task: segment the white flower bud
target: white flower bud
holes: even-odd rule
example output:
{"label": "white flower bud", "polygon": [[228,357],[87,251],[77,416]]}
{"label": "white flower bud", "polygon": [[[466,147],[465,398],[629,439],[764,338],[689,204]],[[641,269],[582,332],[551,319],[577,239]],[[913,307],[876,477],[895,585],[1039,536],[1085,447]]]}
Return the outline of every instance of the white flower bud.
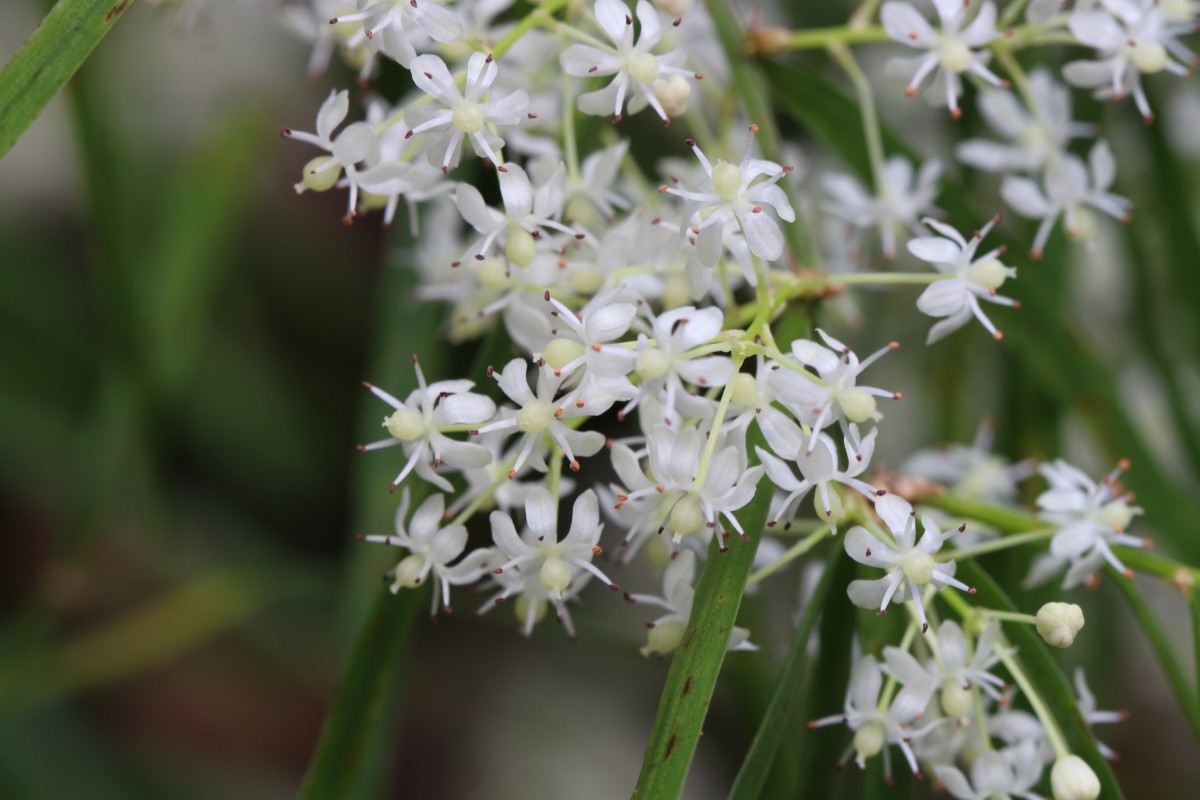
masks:
{"label": "white flower bud", "polygon": [[675,504],[671,511],[667,525],[670,530],[681,536],[691,534],[698,530],[704,522],[704,514],[699,497],[694,492],[690,492]]}
{"label": "white flower bud", "polygon": [[547,365],[556,370],[562,369],[570,363],[584,354],[585,348],[581,343],[570,339],[558,338],[549,342],[543,352],[542,357]]}
{"label": "white flower bud", "polygon": [[652,86],[653,91],[668,116],[680,116],[686,113],[687,103],[692,91],[691,84],[678,74],[665,77],[660,77],[655,80]]}
{"label": "white flower bud", "polygon": [[1085,624],[1082,609],[1078,605],[1059,602],[1050,602],[1041,607],[1037,614],[1037,631],[1047,643],[1055,647],[1066,648],[1072,644],[1076,635]]}
{"label": "white flower bud", "polygon": [[526,267],[531,263],[537,252],[536,242],[531,234],[523,228],[516,226],[510,226],[505,248],[505,253],[510,262],[521,267]]}
{"label": "white flower bud", "polygon": [[1100,785],[1098,777],[1088,764],[1078,756],[1068,755],[1057,759],[1051,771],[1051,786],[1054,800],[1095,800],[1100,794]]}
{"label": "white flower bud", "polygon": [[964,718],[970,714],[972,697],[971,691],[963,687],[962,683],[954,678],[946,678],[943,683],[940,698],[942,709],[947,716],[957,718]]}
{"label": "white flower bud", "polygon": [[1167,54],[1163,45],[1157,41],[1142,40],[1132,47],[1127,49],[1129,57],[1138,71],[1144,74],[1151,74],[1159,72],[1165,67],[1168,62]]}
{"label": "white flower bud", "polygon": [[759,402],[759,395],[757,383],[754,376],[748,373],[740,372],[735,375],[732,380],[732,392],[731,399],[733,403],[746,407],[758,406]]}
{"label": "white flower bud", "polygon": [[319,156],[309,161],[302,170],[302,180],[297,191],[308,190],[319,192],[324,192],[334,187],[343,172],[339,166],[328,166],[333,159],[331,156]]}
{"label": "white flower bud", "polygon": [[670,357],[657,348],[647,348],[638,353],[636,359],[636,372],[643,380],[654,380],[666,374],[670,368]]}
{"label": "white flower bud", "polygon": [[956,38],[946,37],[937,45],[936,50],[938,61],[943,68],[952,73],[961,73],[967,70],[972,64],[972,53],[966,44]]}
{"label": "white flower bud", "polygon": [[572,576],[572,568],[560,557],[552,555],[545,559],[539,573],[539,580],[542,586],[553,595],[558,595],[569,586]]}
{"label": "white flower bud", "polygon": [[671,652],[677,648],[682,640],[685,630],[685,623],[681,621],[669,621],[650,628],[648,632],[647,644],[638,651],[645,657],[653,653],[663,655]]}

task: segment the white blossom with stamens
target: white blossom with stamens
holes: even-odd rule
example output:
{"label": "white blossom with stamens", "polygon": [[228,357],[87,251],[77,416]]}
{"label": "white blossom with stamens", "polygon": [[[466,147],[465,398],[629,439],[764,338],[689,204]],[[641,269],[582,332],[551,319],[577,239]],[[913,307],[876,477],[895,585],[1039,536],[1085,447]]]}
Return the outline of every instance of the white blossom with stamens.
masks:
{"label": "white blossom with stamens", "polygon": [[359,165],[377,158],[379,142],[373,126],[366,122],[356,122],[346,126],[335,137],[334,132],[346,118],[349,108],[348,91],[331,92],[317,113],[316,134],[285,128],[281,131],[282,136],[305,142],[327,151],[330,155],[313,159],[304,166],[302,180],[294,186],[298,194],[306,190],[325,191],[338,183],[340,175],[349,189],[348,211],[344,219],[348,222],[355,218],[360,184]]}
{"label": "white blossom with stamens", "polygon": [[584,236],[558,221],[563,209],[565,169],[562,165],[542,184],[535,189],[524,169],[513,162],[503,166],[499,178],[504,211],[488,206],[477,188],[461,182],[456,189],[455,202],[465,221],[480,234],[452,266],[456,266],[470,258],[480,261],[485,260],[495,244],[503,244],[505,256],[509,263],[522,267],[527,267],[540,252],[538,243],[543,227],[578,237]]}
{"label": "white blossom with stamens", "polygon": [[[554,607],[556,621],[563,626],[568,636],[573,640],[578,638],[568,606],[571,601],[575,600],[593,577],[592,572],[578,569],[572,582],[563,590],[552,593],[544,587],[540,579],[540,571],[522,571],[518,568],[503,571],[490,577],[502,588],[475,612],[478,617],[511,600],[514,614],[521,625],[521,633],[524,638],[529,639],[535,625],[545,617],[548,607]],[[505,557],[495,550],[500,564]]]}
{"label": "white blossom with stamens", "polygon": [[1041,186],[1030,178],[1006,176],[1001,186],[1001,196],[1020,216],[1041,220],[1031,250],[1031,257],[1040,258],[1050,234],[1059,218],[1064,218],[1067,235],[1077,241],[1087,241],[1095,234],[1096,222],[1090,209],[1095,209],[1124,222],[1128,222],[1133,204],[1130,200],[1108,191],[1116,177],[1116,162],[1106,141],[1100,140],[1091,147],[1087,164],[1073,155],[1066,155],[1059,161],[1048,165],[1044,172]]}
{"label": "white blossom with stamens", "polygon": [[[788,494],[767,526],[772,528],[782,519],[790,519],[797,511],[799,504],[808,493],[815,488],[814,507],[820,518],[828,523],[834,533],[843,510],[841,498],[833,483],[839,483],[855,490],[872,501],[880,494],[879,490],[857,477],[868,468],[873,453],[877,429],[872,429],[866,437],[860,437],[857,425],[848,424],[844,442],[848,461],[846,470],[839,469],[837,448],[832,438],[823,433],[818,436],[815,446],[807,447],[804,434],[796,424],[781,414],[763,427],[764,438],[779,457],[759,447],[755,448],[768,475],[777,488]],[[798,481],[790,466],[794,462],[802,477]]]}
{"label": "white blossom with stamens", "polygon": [[461,36],[464,29],[452,11],[443,7],[435,0],[358,0],[358,10],[354,13],[342,15],[329,20],[330,26],[358,22],[362,22],[362,29],[347,40],[348,46],[360,45],[365,40],[371,40],[379,50],[408,69],[417,56],[416,44],[425,47],[426,38],[442,43],[456,42]]}
{"label": "white blossom with stamens", "polygon": [[855,660],[848,684],[843,713],[809,721],[808,728],[814,728],[843,723],[855,733],[852,743],[838,763],[844,763],[854,752],[856,765],[865,769],[866,760],[882,752],[884,757],[885,775],[891,775],[888,745],[898,745],[914,775],[920,772],[911,744],[912,739],[934,729],[930,726],[916,732],[910,725],[913,715],[902,716],[904,709],[896,707],[894,703],[884,712],[877,707],[882,684],[882,672],[879,664],[871,654],[863,654]]}
{"label": "white blossom with stamens", "polygon": [[884,648],[886,671],[903,686],[893,701],[893,706],[899,706],[907,713],[919,715],[927,708],[935,693],[939,693],[939,705],[945,716],[961,719],[969,718],[975,709],[971,689],[976,686],[994,701],[1001,701],[1005,682],[988,671],[999,659],[997,640],[1000,633],[998,622],[993,621],[988,624],[975,642],[973,655],[965,633],[958,624],[946,619],[938,628],[936,635],[936,657],[931,657],[923,664],[906,651],[893,647]]}
{"label": "white blossom with stamens", "polygon": [[886,542],[874,536],[863,526],[852,527],[845,535],[844,544],[847,554],[860,564],[885,569],[888,574],[880,579],[851,581],[847,592],[852,602],[861,608],[874,609],[882,616],[890,603],[912,599],[924,632],[928,627],[922,597],[926,585],[941,589],[948,586],[975,593],[967,585],[954,578],[955,561],[936,561],[934,557],[941,549],[945,538],[933,518],[923,514],[921,521],[924,531],[919,542],[916,538],[916,515],[907,501],[894,494],[888,494],[876,500],[875,511],[887,526],[894,541]]}
{"label": "white blossom with stamens", "polygon": [[390,485],[394,489],[414,468],[418,476],[445,491],[454,491],[451,483],[433,471],[443,464],[460,469],[484,466],[492,460],[488,450],[474,443],[458,441],[446,436],[443,429],[475,424],[488,419],[495,413],[495,405],[491,399],[469,391],[475,384],[468,380],[447,380],[427,384],[415,354],[412,358],[419,386],[402,402],[382,389],[369,383],[363,385],[395,410],[392,414],[384,418],[382,425],[390,434],[388,438],[358,447],[365,452],[401,444],[408,461]]}
{"label": "white blossom with stamens", "polygon": [[978,428],[973,442],[969,447],[953,443],[933,449],[921,450],[909,457],[901,466],[900,473],[941,484],[949,489],[954,495],[991,505],[1013,507],[1017,499],[1017,484],[1035,473],[1033,460],[1026,460],[1012,464],[1002,457],[991,452],[995,426],[993,419],[984,419]]}
{"label": "white blossom with stamens", "polygon": [[896,59],[889,66],[912,76],[907,88],[908,95],[914,95],[927,77],[936,70],[937,76],[944,84],[944,95],[940,98],[956,119],[962,114],[956,101],[962,92],[962,74],[970,73],[996,86],[1007,86],[1007,81],[1003,81],[988,69],[986,52],[979,49],[1002,36],[996,25],[997,10],[992,0],[985,0],[974,19],[963,29],[971,5],[960,0],[933,0],[941,25],[941,31],[934,30],[923,15],[907,2],[884,2],[880,11],[880,20],[885,30],[892,39],[911,48],[929,51],[926,55],[911,59]]}
{"label": "white blossom with stamens", "polygon": [[784,250],[784,239],[778,221],[766,211],[771,208],[779,218],[787,222],[795,222],[795,214],[785,193],[776,183],[792,169],[768,160],[753,158],[753,144],[757,126],[751,124],[749,137],[740,163],[735,165],[720,159],[712,165],[693,139],[685,140],[698,159],[707,177],[705,184],[695,191],[662,185],[658,190],[681,197],[688,202],[686,213],[689,235],[701,264],[714,269],[722,254],[726,223],[735,221],[744,235],[750,252],[770,262],[781,258]]}
{"label": "white blossom with stamens", "polygon": [[762,465],[747,468],[744,455],[737,446],[717,442],[705,475],[697,482],[698,472],[708,438],[696,427],[687,427],[677,432],[664,425],[656,425],[647,432],[647,469],[643,469],[638,456],[627,445],[617,442],[612,447],[613,466],[622,485],[618,497],[618,507],[645,498],[658,501],[646,504],[644,516],[632,524],[626,538],[631,544],[623,560],[635,554],[644,537],[652,532],[670,531],[674,542],[706,529],[725,550],[719,526],[722,519],[741,536],[747,536],[733,512],[748,504],[765,469]]}
{"label": "white blossom with stamens", "polygon": [[568,427],[562,420],[582,416],[591,416],[590,410],[581,409],[573,404],[564,407],[555,399],[562,381],[554,376],[553,371],[541,367],[537,371],[536,393],[530,389],[527,376],[529,364],[521,359],[513,359],[498,373],[489,369],[489,375],[495,378],[501,390],[520,407],[513,416],[504,418],[481,427],[473,433],[480,434],[498,430],[519,432],[521,439],[520,449],[509,476],[513,477],[528,460],[538,471],[547,471],[544,456],[548,438],[558,445],[573,472],[581,468],[577,457],[594,455],[604,446],[605,436],[597,431],[580,431]]}
{"label": "white blossom with stamens", "polygon": [[619,346],[613,343],[624,337],[637,314],[637,305],[624,301],[628,296],[622,287],[599,293],[577,314],[546,292],[545,298],[554,308],[555,327],[549,331],[553,338],[536,354],[569,388],[559,404],[587,408],[592,415],[603,413],[615,401],[632,399],[637,391],[627,377],[635,366],[636,354],[632,348]]}
{"label": "white blossom with stamens", "polygon": [[414,84],[443,107],[434,108],[414,103],[405,109],[405,120],[413,126],[405,135],[435,134],[426,152],[431,163],[446,173],[459,163],[463,137],[468,137],[478,157],[489,159],[501,172],[505,170],[497,153],[505,144],[488,126],[515,126],[525,118],[530,96],[523,90],[518,90],[501,99],[482,100],[498,74],[498,66],[491,56],[475,51],[467,63],[465,89],[461,93],[444,60],[434,55],[426,54],[413,59],[411,68]]}
{"label": "white blossom with stamens", "polygon": [[816,330],[828,347],[806,339],[795,340],[792,345],[792,354],[798,362],[815,370],[819,379],[806,372],[781,366],[773,372],[769,380],[779,399],[800,421],[811,429],[805,452],[812,453],[821,430],[840,423],[845,431],[847,423],[861,423],[880,420],[883,416],[877,409],[875,397],[886,397],[899,400],[903,395],[875,387],[857,385],[857,379],[864,370],[899,344],[892,342],[861,361],[847,346],[821,330]]}
{"label": "white blossom with stamens", "polygon": [[963,326],[974,316],[996,340],[1003,337],[979,306],[979,299],[1002,305],[1017,307],[1018,302],[996,293],[1005,280],[1016,276],[1016,270],[1001,263],[997,257],[1005,251],[1003,246],[976,257],[975,253],[982,240],[998,220],[997,215],[967,241],[953,227],[929,218],[924,221],[941,236],[914,239],[908,243],[908,248],[916,257],[933,264],[938,271],[946,274],[929,285],[917,299],[917,309],[930,316],[944,318],[930,329],[926,343],[931,344]]}
{"label": "white blossom with stamens", "polygon": [[[682,641],[691,612],[695,594],[693,586],[696,574],[697,556],[692,550],[683,549],[674,554],[663,572],[663,593],[661,597],[648,594],[626,594],[625,599],[630,602],[658,607],[668,612],[647,623],[647,644],[638,650],[643,657],[653,654],[665,655],[675,650]],[[749,641],[750,630],[735,626],[731,630],[726,648],[726,652],[743,651],[755,651],[759,648]]]}
{"label": "white blossom with stamens", "polygon": [[658,43],[662,32],[658,14],[647,0],[638,0],[635,12],[641,29],[635,43],[632,17],[624,0],[596,0],[594,8],[595,19],[614,46],[601,48],[586,44],[572,44],[561,53],[560,60],[564,72],[575,77],[600,77],[615,76],[610,84],[603,89],[582,94],[578,99],[578,108],[585,113],[597,115],[612,114],[614,123],[620,121],[627,102],[629,113],[635,113],[649,104],[667,125],[670,121],[668,114],[656,93],[656,82],[660,79],[702,77],[681,67],[685,57],[681,49],[657,56],[652,51]]}
{"label": "white blossom with stamens", "polygon": [[450,586],[474,583],[487,573],[492,552],[490,548],[477,549],[468,554],[457,564],[451,565],[465,550],[468,539],[466,528],[461,524],[444,525],[445,495],[435,492],[417,508],[406,526],[411,495],[406,487],[395,518],[396,534],[359,536],[360,540],[405,548],[410,554],[388,573],[391,593],[396,593],[402,588],[418,588],[431,572],[439,585],[432,595],[431,616],[436,618],[439,604],[450,614]]}
{"label": "white blossom with stamens", "polygon": [[1051,542],[1049,552],[1036,559],[1026,580],[1026,585],[1037,585],[1064,567],[1068,567],[1063,584],[1064,590],[1079,585],[1107,563],[1127,577],[1133,574],[1120,560],[1111,548],[1115,545],[1142,549],[1149,545],[1148,540],[1130,535],[1125,532],[1134,519],[1143,513],[1142,508],[1131,505],[1132,495],[1124,494],[1116,481],[1128,466],[1127,462],[1122,462],[1100,482],[1093,481],[1085,472],[1059,459],[1039,467],[1039,473],[1049,481],[1050,487],[1037,498],[1039,517],[1058,528]]}
{"label": "white blossom with stamens", "polygon": [[960,161],[976,168],[994,172],[1035,171],[1058,159],[1071,139],[1093,134],[1094,126],[1073,121],[1070,90],[1054,79],[1048,70],[1039,67],[1030,72],[1028,82],[1034,108],[1027,108],[1009,91],[985,91],[979,95],[978,106],[981,115],[991,128],[1007,141],[1000,142],[984,139],[969,139],[956,146],[955,153]]}
{"label": "white blossom with stamens", "polygon": [[1154,118],[1142,85],[1142,76],[1167,71],[1182,76],[1190,75],[1189,65],[1195,58],[1178,41],[1178,35],[1190,31],[1190,26],[1169,26],[1159,2],[1119,2],[1108,0],[1099,7],[1074,9],[1068,18],[1067,27],[1081,44],[1098,50],[1098,60],[1081,60],[1068,63],[1063,67],[1063,74],[1068,83],[1082,88],[1095,88],[1097,97],[1111,97],[1118,100],[1131,92],[1139,112],[1149,122]]}
{"label": "white blossom with stamens", "polygon": [[938,184],[942,170],[941,162],[935,158],[924,161],[915,173],[912,162],[899,154],[887,159],[880,174],[878,194],[872,193],[856,177],[841,173],[827,173],[822,176],[822,185],[829,199],[825,210],[862,230],[878,226],[883,255],[890,260],[895,259],[898,233],[906,231],[909,235],[924,235],[929,232],[920,222],[922,216],[937,212],[933,202],[939,191]]}
{"label": "white blossom with stamens", "polygon": [[592,563],[593,556],[601,552],[598,542],[603,525],[599,520],[598,500],[594,491],[589,490],[580,495],[574,503],[570,529],[562,540],[558,541],[557,522],[558,513],[557,500],[545,487],[537,487],[529,492],[525,502],[526,523],[523,534],[519,536],[510,516],[500,511],[492,512],[489,518],[495,545],[508,560],[491,571],[498,575],[516,567],[523,576],[535,575],[552,600],[560,601],[582,570],[602,580],[615,591],[619,587]]}
{"label": "white blossom with stamens", "polygon": [[715,339],[721,332],[724,320],[723,312],[717,308],[698,309],[687,305],[650,318],[653,341],[644,334],[638,336],[634,372],[641,380],[637,395],[620,410],[622,415],[627,414],[648,396],[657,397],[661,403],[664,423],[673,426],[681,409],[689,416],[703,416],[703,407],[697,409],[695,400],[683,386],[683,381],[701,387],[724,386],[733,374],[732,360],[727,356],[716,354],[692,357],[689,351]]}

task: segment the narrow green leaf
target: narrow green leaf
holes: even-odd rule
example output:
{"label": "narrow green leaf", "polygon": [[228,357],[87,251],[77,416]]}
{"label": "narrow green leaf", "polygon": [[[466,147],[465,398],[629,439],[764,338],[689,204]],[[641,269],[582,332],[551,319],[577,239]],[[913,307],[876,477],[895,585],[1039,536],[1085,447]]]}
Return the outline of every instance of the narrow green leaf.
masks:
{"label": "narrow green leaf", "polygon": [[752,541],[733,541],[728,552],[720,553],[715,542],[710,546],[707,562],[697,585],[692,613],[681,644],[674,654],[662,694],[637,785],[632,795],[640,800],[665,800],[680,796],[724,658],[727,644],[739,609],[746,580],[764,529],[773,485],[764,478],[740,520]]}
{"label": "narrow green leaf", "polygon": [[425,602],[425,591],[404,591],[395,596],[382,589],[357,640],[332,710],[323,726],[314,756],[298,795],[305,800],[321,800],[354,796],[361,777],[361,766],[375,733],[382,724],[386,698],[394,687],[395,673],[418,610]]}
{"label": "narrow green leaf", "polygon": [[[1109,800],[1119,800],[1124,796],[1109,763],[1099,752],[1095,738],[1080,712],[1072,689],[1046,644],[1031,625],[1023,623],[1004,623],[1004,630],[1009,640],[1016,646],[1025,670],[1035,683],[1049,712],[1054,716],[1072,753],[1084,759],[1095,772],[1101,783],[1100,796]],[[1021,611],[985,570],[972,560],[958,561],[956,577],[975,588],[974,605],[1015,613]]]}
{"label": "narrow green leaf", "polygon": [[1149,607],[1134,580],[1126,578],[1109,566],[1105,573],[1111,578],[1110,582],[1122,596],[1140,625],[1159,662],[1195,737],[1200,743],[1200,706],[1197,702],[1197,697],[1186,676],[1173,647],[1156,614]]}
{"label": "narrow green leaf", "polygon": [[[1098,443],[1105,445],[1114,458],[1129,458],[1136,467],[1124,479],[1146,507],[1153,508],[1164,533],[1169,535],[1173,546],[1190,561],[1200,561],[1200,538],[1195,536],[1191,524],[1195,509],[1192,499],[1157,459],[1119,395],[1109,370],[1079,333],[1067,323],[1046,285],[1056,279],[1044,269],[1022,269],[1019,285],[1022,305],[1019,318],[1008,328],[1006,342],[1019,351],[1023,364],[1049,394],[1076,410],[1091,427]],[[805,126],[865,179],[869,176],[866,145],[859,123],[857,103],[818,73],[793,64],[768,63],[762,69],[774,91],[775,103],[782,113]],[[995,208],[979,209],[972,194],[961,184],[949,177],[942,177],[942,206],[948,210],[950,224],[962,230],[973,230],[996,212]],[[898,136],[884,126],[882,135],[886,151],[913,156],[913,150]],[[1026,245],[1010,239],[1010,250],[1020,252]],[[1002,243],[1003,231],[996,231],[997,244]]]}
{"label": "narrow green leaf", "polygon": [[60,0],[0,72],[0,160],[4,157],[45,106],[76,71],[103,37],[133,4],[133,0]]}
{"label": "narrow green leaf", "polygon": [[807,647],[814,627],[824,608],[838,572],[836,565],[843,551],[840,545],[831,547],[825,563],[825,570],[805,609],[770,701],[729,795],[730,800],[751,800],[760,796],[784,735],[798,705],[803,684],[802,680],[807,661]]}

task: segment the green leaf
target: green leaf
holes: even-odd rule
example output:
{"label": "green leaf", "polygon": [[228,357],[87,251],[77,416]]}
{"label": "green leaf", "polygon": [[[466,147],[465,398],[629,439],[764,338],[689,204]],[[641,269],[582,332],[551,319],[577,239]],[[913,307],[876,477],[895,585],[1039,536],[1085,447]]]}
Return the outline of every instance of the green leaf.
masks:
{"label": "green leaf", "polygon": [[841,545],[830,547],[821,579],[808,602],[767,708],[740,769],[729,796],[731,800],[751,800],[760,796],[787,728],[796,710],[801,696],[802,680],[807,662],[807,648],[813,629],[823,610],[838,572],[837,563],[843,552]]}
{"label": "green leaf", "polygon": [[[1027,675],[1031,676],[1047,708],[1057,722],[1072,753],[1084,759],[1095,772],[1101,784],[1100,796],[1109,800],[1119,800],[1124,796],[1109,763],[1099,752],[1095,738],[1079,710],[1074,693],[1046,644],[1031,625],[1023,623],[1004,623],[1004,631],[1011,643],[1017,646],[1019,658]],[[987,573],[973,560],[958,561],[956,577],[975,588],[974,605],[1015,613],[1021,611]],[[958,610],[960,603],[951,603],[952,607]]]}
{"label": "green leaf", "polygon": [[425,591],[404,591],[393,597],[387,590],[381,590],[366,623],[360,632],[331,713],[324,723],[314,756],[299,793],[304,800],[352,797],[359,793],[363,762],[379,728],[385,723],[386,700],[396,683],[396,671],[418,610],[425,603]]}
{"label": "green leaf", "polygon": [[709,548],[708,559],[697,586],[691,616],[681,644],[674,654],[663,691],[638,780],[633,796],[642,800],[664,800],[680,796],[724,658],[728,640],[736,619],[747,577],[764,530],[773,485],[765,478],[759,482],[754,498],[746,508],[740,520],[752,541],[733,540],[728,552],[720,553],[715,540]]}
{"label": "green leaf", "polygon": [[103,37],[133,4],[133,0],[60,0],[0,72],[0,158],[4,157],[45,106],[76,71]]}
{"label": "green leaf", "polygon": [[1134,580],[1125,577],[1109,566],[1106,570],[1112,584],[1123,597],[1134,616],[1138,621],[1159,661],[1196,739],[1200,743],[1200,709],[1195,691],[1190,685],[1173,647],[1156,614],[1148,605]]}

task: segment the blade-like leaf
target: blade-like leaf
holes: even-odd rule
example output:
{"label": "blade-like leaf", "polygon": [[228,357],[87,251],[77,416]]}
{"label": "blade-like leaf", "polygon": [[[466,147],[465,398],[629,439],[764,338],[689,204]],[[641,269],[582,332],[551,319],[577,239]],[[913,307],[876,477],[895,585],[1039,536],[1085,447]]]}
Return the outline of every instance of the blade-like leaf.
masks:
{"label": "blade-like leaf", "polygon": [[76,71],[103,37],[133,4],[133,0],[60,0],[0,72],[0,158],[4,157],[45,106]]}
{"label": "blade-like leaf", "polygon": [[825,570],[816,588],[809,599],[769,704],[740,769],[729,796],[731,800],[751,800],[760,796],[788,724],[798,705],[803,684],[802,680],[807,661],[808,644],[815,625],[826,604],[838,573],[837,562],[843,551],[841,547],[832,547],[825,561]]}
{"label": "blade-like leaf", "polygon": [[708,560],[698,582],[691,616],[681,644],[674,655],[666,680],[634,795],[638,800],[676,798],[680,796],[723,661],[728,640],[736,619],[746,580],[764,529],[773,485],[765,478],[760,481],[753,500],[741,514],[741,522],[752,541],[733,541],[728,552],[720,553],[715,542],[709,548]]}

